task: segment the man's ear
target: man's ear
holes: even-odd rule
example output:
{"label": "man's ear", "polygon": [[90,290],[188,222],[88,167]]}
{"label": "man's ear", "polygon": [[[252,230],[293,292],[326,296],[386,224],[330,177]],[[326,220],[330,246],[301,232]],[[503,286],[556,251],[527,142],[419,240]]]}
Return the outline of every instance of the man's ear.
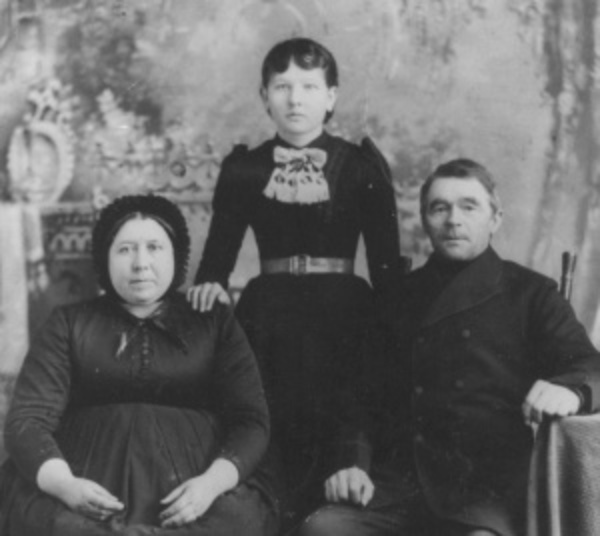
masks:
{"label": "man's ear", "polygon": [[497,209],[494,214],[493,216],[492,223],[491,235],[493,235],[497,232],[501,225],[503,220],[503,213],[502,209]]}

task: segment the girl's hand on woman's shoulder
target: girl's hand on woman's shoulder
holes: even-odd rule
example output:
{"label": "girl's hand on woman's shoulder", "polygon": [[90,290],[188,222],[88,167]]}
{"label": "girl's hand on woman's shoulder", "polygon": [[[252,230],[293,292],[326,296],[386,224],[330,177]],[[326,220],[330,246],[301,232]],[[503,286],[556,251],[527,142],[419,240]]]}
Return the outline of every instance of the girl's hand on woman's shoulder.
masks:
{"label": "girl's hand on woman's shoulder", "polygon": [[374,494],[375,488],[373,482],[365,471],[355,466],[353,467],[340,470],[326,480],[325,485],[325,496],[328,501],[336,503],[347,503],[365,506],[370,502]]}
{"label": "girl's hand on woman's shoulder", "polygon": [[230,304],[231,300],[230,296],[220,284],[216,282],[208,282],[190,287],[187,291],[186,295],[187,299],[195,310],[202,312],[210,311],[213,307],[215,302],[218,301],[225,304]]}

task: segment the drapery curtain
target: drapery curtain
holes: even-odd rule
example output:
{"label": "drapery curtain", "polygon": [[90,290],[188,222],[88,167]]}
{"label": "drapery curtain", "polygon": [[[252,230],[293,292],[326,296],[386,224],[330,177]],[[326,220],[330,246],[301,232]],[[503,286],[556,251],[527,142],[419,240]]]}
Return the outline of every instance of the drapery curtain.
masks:
{"label": "drapery curtain", "polygon": [[30,292],[35,292],[44,286],[42,231],[39,210],[36,206],[16,204],[0,203],[0,357],[0,375],[12,375],[17,374],[29,344],[28,313],[28,296]]}

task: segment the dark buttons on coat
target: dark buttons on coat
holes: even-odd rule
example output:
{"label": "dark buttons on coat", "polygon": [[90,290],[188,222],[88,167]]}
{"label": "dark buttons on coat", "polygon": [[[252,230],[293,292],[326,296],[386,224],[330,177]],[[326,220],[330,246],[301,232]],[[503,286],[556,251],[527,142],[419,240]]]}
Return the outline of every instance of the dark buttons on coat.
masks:
{"label": "dark buttons on coat", "polygon": [[454,386],[458,389],[463,389],[465,386],[465,384],[463,380],[459,379],[454,382]]}
{"label": "dark buttons on coat", "polygon": [[425,341],[425,337],[423,336],[419,336],[417,339],[417,343],[419,344],[423,344]]}
{"label": "dark buttons on coat", "polygon": [[418,385],[414,389],[414,394],[418,396],[422,395],[424,390],[423,387]]}
{"label": "dark buttons on coat", "polygon": [[471,337],[471,333],[470,329],[466,328],[462,330],[461,333],[462,338],[467,339]]}
{"label": "dark buttons on coat", "polygon": [[422,434],[416,434],[414,440],[415,438],[415,442],[420,444],[424,442],[424,438]]}

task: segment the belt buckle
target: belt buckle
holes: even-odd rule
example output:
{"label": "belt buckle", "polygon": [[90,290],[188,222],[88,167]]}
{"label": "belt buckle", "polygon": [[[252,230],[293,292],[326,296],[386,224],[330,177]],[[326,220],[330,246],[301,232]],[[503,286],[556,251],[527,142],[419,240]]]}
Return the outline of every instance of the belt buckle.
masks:
{"label": "belt buckle", "polygon": [[307,269],[308,265],[309,257],[308,255],[297,255],[290,258],[290,273],[294,275],[303,275],[307,273]]}

